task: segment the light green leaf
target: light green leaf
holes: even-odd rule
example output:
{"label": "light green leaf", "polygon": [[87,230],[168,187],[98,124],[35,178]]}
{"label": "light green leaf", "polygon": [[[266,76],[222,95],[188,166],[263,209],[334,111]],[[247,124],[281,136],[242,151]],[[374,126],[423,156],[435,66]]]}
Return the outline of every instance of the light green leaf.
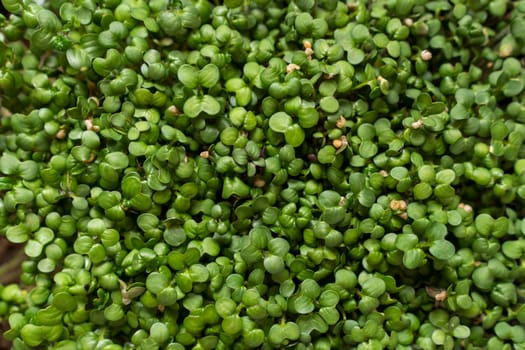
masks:
{"label": "light green leaf", "polygon": [[415,248],[408,250],[403,256],[403,264],[406,268],[410,269],[414,269],[418,267],[423,265],[425,262],[425,255],[424,251],[419,248]]}
{"label": "light green leaf", "polygon": [[180,81],[187,87],[191,89],[195,89],[198,85],[199,81],[199,70],[193,66],[192,66],[188,64],[184,64],[178,69],[177,74],[177,76],[179,80]]}
{"label": "light green leaf", "polygon": [[395,179],[398,181],[399,181],[407,177],[409,173],[407,168],[399,166],[400,167],[395,167],[390,171],[390,175]]}
{"label": "light green leaf", "polygon": [[523,90],[524,86],[524,85],[521,79],[511,79],[505,83],[503,87],[503,94],[507,97],[511,97],[516,96]]}
{"label": "light green leaf", "polygon": [[299,147],[304,142],[305,138],[305,134],[303,129],[297,124],[293,124],[285,130],[285,138],[286,142],[294,147]]}
{"label": "light green leaf", "polygon": [[22,179],[31,181],[35,179],[38,175],[39,170],[39,166],[37,162],[30,160],[26,160],[21,163],[19,169]]}
{"label": "light green leaf", "polygon": [[468,119],[470,113],[468,108],[461,104],[456,104],[450,111],[450,115],[453,120],[463,120]]}
{"label": "light green leaf", "polygon": [[73,311],[76,309],[77,305],[76,299],[70,294],[67,292],[58,292],[53,296],[53,300],[52,305],[56,307],[58,309],[62,311]]}
{"label": "light green leaf", "polygon": [[72,68],[80,70],[85,70],[91,65],[90,59],[87,53],[83,49],[78,47],[67,49],[66,53],[66,57],[69,64]]}
{"label": "light green leaf", "polygon": [[184,104],[183,109],[184,113],[190,118],[194,118],[203,112],[204,112],[210,115],[216,115],[220,110],[220,105],[218,101],[213,97],[208,95],[200,96],[193,96],[186,100]]}
{"label": "light green leaf", "polygon": [[194,282],[201,283],[206,282],[209,278],[209,272],[207,268],[204,265],[200,264],[193,264],[195,265],[191,265],[189,269],[189,273],[193,281]]}
{"label": "light green leaf", "polygon": [[7,11],[15,14],[23,10],[23,1],[15,0],[3,0],[1,1],[3,6]]}
{"label": "light green leaf", "polygon": [[314,330],[320,333],[325,333],[328,329],[328,325],[320,315],[316,313],[312,313],[308,315],[302,315],[298,317],[297,321],[296,321],[301,330],[305,334],[309,334]]}
{"label": "light green leaf", "polygon": [[153,272],[148,275],[148,276],[146,280],[146,286],[147,290],[155,294],[159,293],[162,290],[168,286],[169,282],[169,280],[165,274],[158,272]]}
{"label": "light green leaf", "polygon": [[113,152],[106,155],[105,160],[113,169],[120,170],[127,168],[129,164],[129,161],[127,155],[122,152]]}
{"label": "light green leaf", "polygon": [[378,148],[375,142],[369,140],[365,140],[360,144],[359,149],[359,155],[364,158],[367,159],[371,158],[377,154],[378,150]]}
{"label": "light green leaf", "polygon": [[504,254],[508,257],[512,259],[518,259],[523,256],[523,254],[525,251],[525,241],[521,240],[511,240],[504,242],[502,245],[502,250]]}
{"label": "light green leaf", "polygon": [[37,13],[37,18],[39,23],[41,27],[48,31],[53,32],[60,30],[61,26],[61,22],[55,14],[51,11],[46,9],[40,8],[38,12]]}
{"label": "light green leaf", "polygon": [[283,260],[282,257],[274,255],[270,255],[264,258],[264,268],[271,274],[278,274],[282,272],[285,268],[285,265]]}
{"label": "light green leaf", "polygon": [[13,155],[9,153],[4,153],[0,158],[0,172],[4,174],[9,175],[15,174],[18,170],[20,163],[20,161]]}
{"label": "light green leaf", "polygon": [[434,344],[439,345],[443,345],[445,342],[446,334],[443,330],[439,329],[435,329],[433,332],[431,337]]}
{"label": "light green leaf", "polygon": [[169,227],[164,231],[163,236],[164,240],[171,246],[175,247],[179,246],[185,242],[187,238],[186,234],[183,228],[181,227]]}
{"label": "light green leaf", "polygon": [[314,301],[310,298],[306,296],[300,295],[298,297],[294,299],[294,307],[297,313],[302,314],[308,314],[312,312],[314,310],[315,306]]}
{"label": "light green leaf", "polygon": [[397,41],[391,41],[387,44],[386,48],[389,55],[396,58],[400,56],[401,52],[401,47],[399,42]]}
{"label": "light green leaf", "polygon": [[445,169],[438,172],[435,177],[436,181],[441,184],[445,184],[449,185],[450,184],[455,180],[456,176],[455,172],[451,169]]}
{"label": "light green leaf", "polygon": [[362,189],[358,194],[358,200],[360,204],[366,207],[371,207],[374,202],[375,202],[376,198],[374,193],[371,189],[367,188]]}
{"label": "light green leaf", "polygon": [[213,97],[209,95],[203,95],[201,99],[202,110],[209,115],[214,115],[218,114],[221,108],[221,106],[219,102]]}
{"label": "light green leaf", "polygon": [[455,252],[455,248],[453,244],[446,240],[440,239],[432,242],[430,247],[429,250],[432,255],[441,260],[448,260],[452,258],[454,256]]}
{"label": "light green leaf", "polygon": [[284,326],[277,324],[273,324],[268,333],[268,339],[271,344],[279,345],[280,344],[285,340],[286,336],[285,332],[286,328]]}
{"label": "light green leaf", "polygon": [[366,25],[360,24],[356,24],[353,28],[351,33],[354,40],[359,43],[365,41],[365,40],[370,38],[370,33]]}
{"label": "light green leaf", "polygon": [[[217,84],[219,80],[220,76],[219,70],[216,65],[210,64],[208,64],[202,68],[198,74],[198,79],[201,85],[207,88],[210,88]],[[180,68],[179,71],[180,73]]]}
{"label": "light green leaf", "polygon": [[283,112],[277,112],[270,117],[269,122],[269,126],[273,131],[281,133],[285,133],[288,128],[292,125],[292,119],[287,113]]}
{"label": "light green leaf", "polygon": [[109,321],[117,321],[125,317],[125,314],[121,306],[117,304],[112,304],[105,309],[104,310],[104,317]]}
{"label": "light green leaf", "polygon": [[419,240],[417,235],[416,235],[412,233],[402,233],[397,235],[396,240],[396,248],[402,251],[406,252],[411,249],[417,246]]}
{"label": "light green leaf", "polygon": [[28,189],[20,187],[16,187],[12,192],[13,195],[16,202],[17,203],[21,204],[25,204],[29,203],[34,199],[34,195],[32,191]]}
{"label": "light green leaf", "polygon": [[298,116],[299,124],[304,128],[309,128],[313,127],[318,124],[319,118],[319,113],[315,108],[311,107],[306,107],[304,108],[300,108],[298,112]]}
{"label": "light green leaf", "polygon": [[340,105],[339,104],[338,100],[332,96],[325,96],[327,97],[323,97],[320,101],[320,106],[322,110],[328,113],[336,113],[338,110]]}
{"label": "light green leaf", "polygon": [[376,298],[380,297],[386,290],[386,286],[385,282],[381,279],[377,277],[371,277],[363,282],[361,285],[362,285],[362,293],[371,297]]}
{"label": "light green leaf", "polygon": [[24,247],[24,251],[27,256],[32,258],[36,258],[41,254],[43,249],[43,245],[39,242],[35,240],[28,240]]}
{"label": "light green leaf", "polygon": [[281,284],[279,290],[280,295],[286,298],[290,297],[293,294],[295,290],[295,285],[293,281],[291,280],[287,280],[282,283]]}
{"label": "light green leaf", "polygon": [[15,243],[23,243],[27,241],[29,237],[29,232],[30,232],[29,228],[25,225],[21,224],[18,225],[9,227],[6,232],[6,237],[10,242]]}
{"label": "light green leaf", "polygon": [[460,104],[464,106],[469,107],[473,104],[475,99],[475,95],[473,91],[469,89],[463,88],[461,88],[456,91],[455,95],[456,101]]}
{"label": "light green leaf", "polygon": [[26,345],[32,347],[36,347],[40,345],[45,340],[46,336],[46,326],[38,326],[28,323],[21,328],[20,332],[20,336]]}
{"label": "light green leaf", "polygon": [[470,328],[467,328],[469,327],[462,325],[458,325],[460,326],[455,327],[453,331],[453,335],[455,338],[464,339],[468,338],[470,335]]}
{"label": "light green leaf", "polygon": [[323,307],[319,309],[319,314],[328,325],[332,325],[336,324],[339,320],[340,318],[340,314],[337,308],[335,307]]}
{"label": "light green leaf", "polygon": [[361,50],[357,48],[350,48],[348,52],[347,58],[349,63],[353,64],[351,65],[356,65],[360,63],[364,60],[365,56],[365,53]]}
{"label": "light green leaf", "polygon": [[320,294],[319,302],[321,306],[326,307],[335,307],[338,303],[340,299],[339,295],[336,291],[328,289],[328,290],[323,291],[321,295]]}
{"label": "light green leaf", "polygon": [[432,194],[432,188],[428,183],[424,182],[416,184],[413,189],[414,197],[417,200],[423,200],[429,198]]}

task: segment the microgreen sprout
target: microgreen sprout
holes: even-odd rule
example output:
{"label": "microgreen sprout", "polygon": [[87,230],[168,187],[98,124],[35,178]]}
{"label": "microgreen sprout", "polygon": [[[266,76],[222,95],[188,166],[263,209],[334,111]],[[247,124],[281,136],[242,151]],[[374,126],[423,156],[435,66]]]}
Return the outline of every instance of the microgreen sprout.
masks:
{"label": "microgreen sprout", "polygon": [[432,59],[432,52],[429,50],[425,50],[427,49],[423,50],[422,50],[420,54],[422,60],[424,61],[428,61]]}

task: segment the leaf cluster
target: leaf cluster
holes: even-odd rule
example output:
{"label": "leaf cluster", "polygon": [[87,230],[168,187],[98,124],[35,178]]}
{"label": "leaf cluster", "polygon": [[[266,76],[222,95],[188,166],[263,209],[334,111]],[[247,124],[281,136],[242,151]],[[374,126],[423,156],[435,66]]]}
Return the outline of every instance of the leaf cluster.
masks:
{"label": "leaf cluster", "polygon": [[0,16],[0,235],[22,246],[26,256],[19,284],[0,286],[0,318],[11,326],[5,334],[15,349],[320,349],[525,349],[525,218],[525,114],[524,101],[525,1],[425,1],[421,0],[355,1],[319,0],[267,0],[211,2],[203,0],[52,1],[41,4],[31,1],[1,0],[9,14]]}

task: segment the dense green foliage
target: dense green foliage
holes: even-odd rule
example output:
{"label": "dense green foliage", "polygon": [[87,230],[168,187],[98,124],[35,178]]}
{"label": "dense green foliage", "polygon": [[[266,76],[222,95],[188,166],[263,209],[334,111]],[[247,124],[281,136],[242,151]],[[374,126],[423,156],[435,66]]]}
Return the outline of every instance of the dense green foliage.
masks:
{"label": "dense green foliage", "polygon": [[373,349],[525,349],[525,104],[525,1],[490,0],[347,0],[227,0],[223,4],[199,0],[107,0],[47,1],[42,6],[27,0],[1,0],[10,16],[0,16],[0,231],[10,242],[23,244],[27,256],[19,283],[0,287],[0,318],[9,320],[10,330],[5,333],[15,349],[45,348],[65,350],[170,349]]}

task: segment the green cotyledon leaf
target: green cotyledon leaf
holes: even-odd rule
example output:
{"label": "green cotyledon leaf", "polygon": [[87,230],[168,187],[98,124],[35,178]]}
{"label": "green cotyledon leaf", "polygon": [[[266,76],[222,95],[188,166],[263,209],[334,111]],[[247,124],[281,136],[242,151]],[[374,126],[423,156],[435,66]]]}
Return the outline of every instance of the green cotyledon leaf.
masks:
{"label": "green cotyledon leaf", "polygon": [[217,99],[209,95],[202,96],[193,96],[188,99],[184,104],[183,109],[184,113],[190,118],[194,118],[198,116],[203,112],[211,116],[218,114],[221,108],[221,106]]}

